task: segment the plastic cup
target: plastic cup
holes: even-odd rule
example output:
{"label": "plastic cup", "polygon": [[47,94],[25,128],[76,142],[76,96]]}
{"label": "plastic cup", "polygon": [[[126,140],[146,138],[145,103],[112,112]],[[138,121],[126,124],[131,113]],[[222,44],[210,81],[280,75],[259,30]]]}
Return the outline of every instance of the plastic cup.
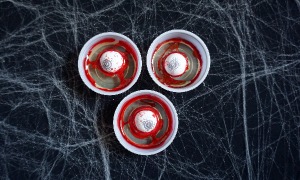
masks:
{"label": "plastic cup", "polygon": [[[167,148],[171,144],[175,137],[178,129],[178,118],[177,113],[175,108],[169,99],[163,95],[157,92],[149,90],[141,90],[132,93],[125,97],[119,104],[114,114],[113,125],[115,134],[118,140],[122,146],[131,152],[140,155],[152,155],[160,152]],[[155,126],[149,126],[145,128],[141,128],[139,123],[136,126],[136,120],[144,120],[145,117],[147,121],[147,116],[155,114],[158,109],[161,113],[161,117],[165,117],[161,119],[162,124],[156,121],[156,118],[148,118],[149,122],[156,122],[154,123],[150,124]],[[143,103],[146,103],[146,109],[147,108],[151,109],[145,113],[145,109],[140,111],[140,108],[144,107]],[[133,124],[130,123],[131,116],[133,116]],[[132,136],[133,131],[138,134],[136,136]],[[153,139],[153,132],[151,136],[152,131],[156,131]],[[147,141],[147,138],[153,140],[150,142]],[[163,112],[160,107],[165,107]],[[139,112],[140,113],[144,113],[144,115],[140,116]],[[159,136],[161,138],[154,139]],[[156,140],[157,144],[153,144]],[[129,127],[126,130],[125,126]],[[155,111],[150,110],[154,108]],[[150,106],[147,106],[148,102]],[[161,139],[165,139],[160,142]],[[159,104],[154,103],[152,102],[156,102]],[[123,123],[125,125],[122,127]],[[140,144],[136,142],[141,142]]]}
{"label": "plastic cup", "polygon": [[[134,42],[127,37],[121,34],[113,32],[106,32],[97,35],[88,40],[83,47],[80,52],[78,60],[78,67],[80,76],[86,86],[95,92],[104,95],[116,95],[124,92],[131,88],[136,82],[141,72],[142,64],[140,51],[137,47]],[[125,76],[130,76],[128,81],[123,79],[127,77]]]}
{"label": "plastic cup", "polygon": [[[200,85],[204,81],[208,74],[210,67],[211,60],[210,59],[210,55],[206,45],[197,35],[188,31],[184,30],[170,30],[160,35],[153,41],[148,50],[147,57],[147,68],[150,75],[154,82],[164,89],[173,92],[186,92],[194,89]],[[195,47],[195,48],[200,55],[202,60],[199,66],[201,66],[200,72],[190,83],[185,86],[175,87],[170,86],[166,83],[162,82],[157,76],[153,70],[154,66],[153,62],[154,56],[158,47],[165,42],[172,39],[183,40],[188,42]],[[172,78],[176,80],[182,80],[182,78],[184,82],[184,77],[177,77],[180,76],[189,76],[184,74],[185,73],[184,69],[187,63],[182,63],[177,67],[178,63],[176,61],[183,59],[180,54],[177,54],[173,52],[168,56],[164,57],[164,61],[169,61],[173,63],[169,64],[163,63],[163,67],[166,71],[167,78]],[[173,59],[169,59],[170,56],[175,56],[179,56]],[[190,54],[186,54],[186,57],[191,56],[191,52]],[[176,69],[175,72],[171,70]],[[191,60],[188,57],[187,60]],[[192,64],[189,61],[188,64]]]}

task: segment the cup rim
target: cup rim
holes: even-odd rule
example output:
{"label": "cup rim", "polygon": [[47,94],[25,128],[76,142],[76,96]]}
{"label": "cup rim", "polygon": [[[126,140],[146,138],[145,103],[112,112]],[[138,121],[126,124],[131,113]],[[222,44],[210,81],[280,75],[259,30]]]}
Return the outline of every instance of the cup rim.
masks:
{"label": "cup rim", "polygon": [[[137,81],[141,73],[142,65],[141,54],[138,48],[134,42],[131,39],[124,35],[119,33],[113,32],[106,32],[95,35],[91,38],[85,43],[80,52],[78,58],[78,68],[80,76],[85,85],[90,89],[99,94],[111,96],[109,95],[117,95],[122,93],[130,89]],[[137,71],[135,76],[132,80],[127,86],[122,89],[115,91],[106,91],[99,89],[92,85],[90,81],[88,80],[84,70],[83,65],[84,59],[88,52],[90,47],[94,44],[91,43],[93,42],[104,37],[108,37],[109,36],[115,36],[119,37],[129,43],[133,48],[136,52],[137,58]]]}
{"label": "cup rim", "polygon": [[[198,87],[206,78],[209,72],[210,68],[211,61],[209,51],[206,45],[202,39],[200,37],[193,33],[189,31],[181,29],[174,29],[163,33],[156,37],[149,47],[147,54],[146,63],[148,72],[154,82],[162,88],[169,91],[178,93],[185,92],[192,90]],[[205,71],[202,77],[194,84],[192,84],[183,88],[175,88],[169,87],[160,82],[156,77],[153,71],[152,70],[152,55],[156,47],[156,46],[162,37],[169,34],[173,34],[171,33],[180,33],[189,35],[200,43],[204,50],[206,55],[206,61],[207,65],[205,69]],[[196,45],[197,49],[199,48]]]}
{"label": "cup rim", "polygon": [[[123,147],[129,151],[135,154],[142,155],[153,155],[158,153],[166,149],[173,141],[177,133],[178,129],[178,117],[177,112],[174,106],[170,100],[165,96],[162,94],[152,90],[140,90],[132,93],[126,96],[118,105],[115,111],[113,119],[113,126],[115,134],[118,140]],[[167,141],[161,146],[155,148],[149,149],[144,149],[136,147],[127,142],[122,135],[118,126],[118,116],[124,103],[128,101],[130,99],[137,96],[143,94],[152,94],[157,96],[161,98],[167,103],[169,107],[172,112],[174,124],[172,133],[167,137]]]}

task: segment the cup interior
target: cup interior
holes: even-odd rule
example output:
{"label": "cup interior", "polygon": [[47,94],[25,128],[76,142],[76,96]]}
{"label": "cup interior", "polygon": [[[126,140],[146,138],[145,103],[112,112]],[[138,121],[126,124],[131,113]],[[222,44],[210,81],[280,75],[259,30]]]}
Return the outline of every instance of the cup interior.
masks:
{"label": "cup interior", "polygon": [[[210,65],[210,55],[206,45],[205,44],[198,36],[188,31],[182,30],[172,30],[164,33],[160,35],[153,41],[148,50],[147,57],[147,68],[149,73],[151,77],[158,85],[167,90],[174,92],[185,92],[193,89],[197,87],[203,82],[207,75],[209,71]],[[199,52],[201,56],[202,62],[202,66],[200,74],[195,80],[195,81],[187,86],[179,88],[173,88],[165,85],[160,82],[154,74],[153,70],[152,69],[152,58],[155,51],[158,45],[168,40],[172,39],[174,38],[178,38],[186,40],[193,44],[197,49]]]}
{"label": "cup interior", "polygon": [[[176,135],[178,127],[178,118],[176,110],[170,100],[163,95],[157,92],[149,90],[141,90],[130,94],[123,99],[118,106],[115,112],[114,117],[113,123],[114,131],[118,140],[125,148],[133,153],[140,155],[152,155],[160,152],[167,148],[171,143],[174,139]],[[121,109],[124,104],[128,101],[136,97],[144,94],[148,95],[150,94],[163,100],[169,107],[172,112],[173,120],[172,129],[173,129],[171,133],[167,138],[160,146],[153,148],[149,149],[145,149],[134,146],[126,141],[121,133],[121,130],[118,125],[118,117]]]}
{"label": "cup interior", "polygon": [[[133,41],[127,37],[121,34],[113,32],[105,32],[107,33],[102,33],[95,36],[88,40],[83,47],[80,52],[78,60],[78,67],[80,75],[84,83],[92,90],[97,93],[105,95],[116,95],[124,92],[131,88],[136,82],[141,72],[142,63],[141,59],[141,55],[139,50]],[[102,40],[106,39],[110,39],[111,38],[117,41],[121,41],[126,42],[133,51],[135,53],[134,56],[136,57],[137,67],[136,73],[134,77],[130,83],[125,87],[122,89],[114,91],[105,91],[100,89],[96,87],[89,81],[84,69],[84,61],[88,54],[91,48],[97,43]]]}

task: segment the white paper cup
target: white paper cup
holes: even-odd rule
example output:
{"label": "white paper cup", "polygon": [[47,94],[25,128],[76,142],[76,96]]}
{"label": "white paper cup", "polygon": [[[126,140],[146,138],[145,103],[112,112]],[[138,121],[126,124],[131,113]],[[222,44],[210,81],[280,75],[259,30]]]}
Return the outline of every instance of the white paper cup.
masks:
{"label": "white paper cup", "polygon": [[[78,60],[78,65],[79,73],[81,78],[85,84],[87,86],[92,90],[97,93],[104,95],[116,95],[124,92],[131,88],[136,82],[141,72],[142,65],[141,56],[139,49],[137,47],[134,42],[127,37],[121,34],[113,32],[107,32],[96,35],[89,40],[88,40],[83,47],[80,52]],[[109,91],[98,88],[89,80],[85,71],[85,61],[91,48],[100,41],[104,40],[106,39],[113,39],[117,41],[119,41],[126,42],[134,52],[137,59],[135,59],[136,65],[136,72],[131,82],[121,89]]]}
{"label": "white paper cup", "polygon": [[[163,95],[157,92],[149,90],[141,90],[132,93],[125,97],[119,104],[114,114],[113,125],[115,134],[118,140],[124,148],[125,148],[131,152],[140,155],[152,155],[160,152],[167,148],[172,142],[174,139],[176,135],[178,128],[178,118],[177,113],[175,108],[169,99]],[[172,117],[172,124],[170,128],[170,133],[166,138],[166,140],[162,142],[159,146],[152,148],[146,148],[148,149],[138,147],[133,144],[129,142],[131,140],[126,140],[123,133],[126,130],[122,131],[122,130],[119,126],[121,122],[119,120],[120,113],[124,112],[122,110],[127,103],[133,99],[144,95],[148,95],[153,97],[158,98],[165,103],[168,107]]]}
{"label": "white paper cup", "polygon": [[[197,87],[204,81],[208,74],[210,67],[211,60],[210,59],[210,55],[207,47],[203,41],[196,35],[195,34],[185,30],[170,30],[160,35],[153,41],[148,50],[147,57],[147,68],[150,75],[154,82],[164,89],[173,92],[186,92],[194,89]],[[167,85],[160,82],[154,73],[152,67],[152,59],[156,49],[160,44],[166,41],[175,38],[183,39],[194,45],[199,52],[201,56],[202,61],[202,65],[200,73],[198,77],[190,84],[186,86],[182,87],[170,87]]]}

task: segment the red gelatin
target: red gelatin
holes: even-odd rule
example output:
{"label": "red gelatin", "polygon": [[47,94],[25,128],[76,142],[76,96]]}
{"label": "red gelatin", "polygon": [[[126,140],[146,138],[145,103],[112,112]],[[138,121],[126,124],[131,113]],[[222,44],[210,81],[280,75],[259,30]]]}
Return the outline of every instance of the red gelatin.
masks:
{"label": "red gelatin", "polygon": [[[83,67],[85,71],[85,74],[90,83],[95,87],[104,91],[117,91],[122,89],[126,87],[132,80],[136,75],[137,71],[138,62],[138,58],[137,55],[134,50],[127,42],[123,41],[116,41],[116,40],[112,38],[108,38],[100,41],[91,46],[91,47],[85,59],[84,60]],[[114,73],[112,73],[108,72],[101,67],[100,60],[99,62],[101,56],[104,55],[102,54],[109,51],[112,51],[120,53],[124,61],[122,66],[119,70]],[[115,78],[119,79],[119,84],[115,87],[111,88],[107,88],[103,87],[96,82],[95,78],[91,75],[91,70],[88,68],[91,68],[96,71],[103,73],[100,75],[106,78]],[[95,52],[93,52],[97,46],[102,44],[107,44],[108,48],[104,49],[99,52],[97,52],[97,58],[92,61],[91,59],[91,55],[95,55]],[[129,58],[133,59],[134,63],[134,71],[132,75],[128,78],[124,77],[127,75],[125,73],[129,71]],[[124,50],[125,51],[120,51],[120,49]]]}
{"label": "red gelatin", "polygon": [[[190,42],[184,39],[177,38],[173,38],[165,41],[157,45],[152,56],[152,61],[151,66],[152,64],[152,70],[156,78],[163,84],[169,87],[176,88],[180,88],[188,86],[194,82],[199,76],[201,72],[202,62],[201,55],[197,48]],[[196,58],[198,62],[199,66],[199,68],[193,77],[187,81],[188,80],[177,78],[175,78],[180,76],[172,76],[165,70],[164,65],[165,60],[170,54],[174,53],[178,53],[182,55],[187,59],[189,65],[190,63],[189,55],[182,51],[180,47],[181,43],[188,47],[193,51],[192,56]],[[153,59],[154,59],[158,51],[165,45],[169,45],[167,47],[161,54],[158,58],[157,64],[154,65]],[[190,67],[188,65],[184,73],[179,75],[181,76],[188,72]],[[157,69],[154,68],[157,66]]]}
{"label": "red gelatin", "polygon": [[[151,149],[159,146],[165,142],[168,137],[169,137],[173,130],[173,124],[174,118],[173,120],[172,112],[168,104],[161,99],[155,96],[149,95],[139,95],[125,102],[121,108],[117,120],[118,127],[124,139],[130,144],[136,147],[144,149]],[[153,129],[149,132],[143,132],[138,129],[135,123],[134,119],[139,112],[144,110],[148,111],[152,111],[158,119],[157,123]],[[135,141],[127,134],[126,135],[125,126],[128,126],[131,134],[135,138],[139,139],[143,139],[147,138],[150,139],[150,143],[146,144],[140,144]],[[131,105],[135,104],[133,103],[144,104],[139,107],[132,109]],[[167,119],[162,119],[162,113],[164,113]],[[158,138],[158,134],[162,132],[164,133],[159,136]],[[161,107],[163,110],[163,112],[160,111]],[[167,127],[163,130],[164,125]],[[126,117],[125,112],[127,112],[127,116]]]}

